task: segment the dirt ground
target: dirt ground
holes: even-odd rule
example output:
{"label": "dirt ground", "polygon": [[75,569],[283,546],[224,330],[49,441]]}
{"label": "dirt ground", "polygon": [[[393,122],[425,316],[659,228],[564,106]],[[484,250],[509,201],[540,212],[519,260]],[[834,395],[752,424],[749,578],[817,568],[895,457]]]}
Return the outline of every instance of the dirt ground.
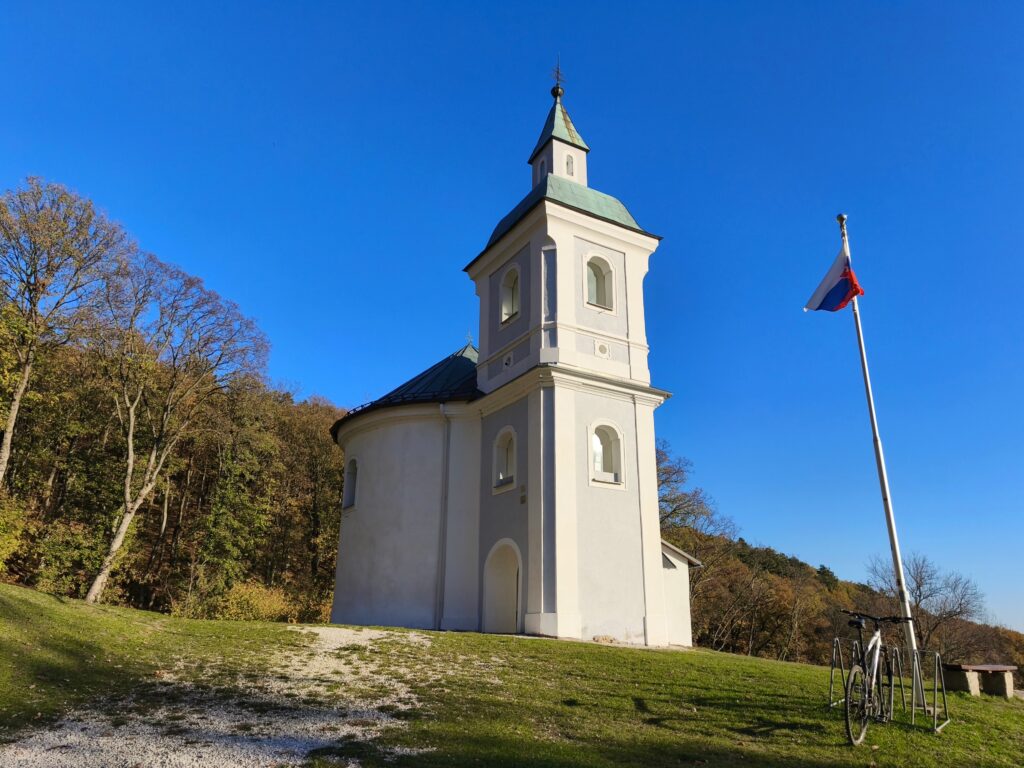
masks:
{"label": "dirt ground", "polygon": [[[284,652],[271,662],[271,673],[257,678],[237,678],[226,686],[208,687],[195,684],[196,675],[186,675],[183,661],[161,678],[158,691],[102,702],[102,710],[73,712],[49,728],[28,734],[20,740],[0,746],[0,765],[21,768],[193,768],[199,766],[266,768],[301,764],[311,751],[336,747],[340,742],[372,740],[384,727],[401,725],[400,712],[420,706],[405,684],[383,670],[372,655],[358,652],[383,639],[412,643],[429,643],[423,635],[332,627],[308,627],[295,630],[315,634],[312,645]],[[355,759],[339,757],[337,765],[359,765]]]}

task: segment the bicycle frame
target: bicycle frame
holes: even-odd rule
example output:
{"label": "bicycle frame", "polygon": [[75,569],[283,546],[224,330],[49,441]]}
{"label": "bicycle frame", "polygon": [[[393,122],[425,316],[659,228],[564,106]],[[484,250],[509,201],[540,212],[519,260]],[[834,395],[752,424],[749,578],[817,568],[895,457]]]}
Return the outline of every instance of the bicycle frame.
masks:
{"label": "bicycle frame", "polygon": [[877,681],[878,669],[881,647],[881,633],[879,628],[876,628],[866,650],[866,654],[871,657],[871,666],[868,681],[868,690],[869,696],[873,694],[875,685]]}

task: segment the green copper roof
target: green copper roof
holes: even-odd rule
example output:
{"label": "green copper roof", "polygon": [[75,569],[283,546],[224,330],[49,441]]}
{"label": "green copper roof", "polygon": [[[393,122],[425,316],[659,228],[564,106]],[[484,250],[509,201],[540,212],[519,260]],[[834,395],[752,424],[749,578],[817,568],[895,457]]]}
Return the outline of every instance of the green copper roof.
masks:
{"label": "green copper roof", "polygon": [[336,436],[337,430],[341,424],[363,413],[387,407],[421,403],[442,403],[452,401],[470,401],[484,394],[477,389],[477,371],[478,351],[472,344],[468,344],[380,398],[353,409],[335,423],[331,430],[332,436]]}
{"label": "green copper roof", "polygon": [[533,190],[500,221],[493,231],[484,249],[486,251],[506,234],[540,202],[547,200],[652,237],[658,237],[643,230],[621,202],[615,198],[591,188],[549,173]]}
{"label": "green copper roof", "polygon": [[590,148],[576,130],[561,100],[562,89],[556,86],[553,90],[555,101],[546,119],[542,132],[527,163],[532,163],[534,158],[551,139],[555,138],[588,152]]}

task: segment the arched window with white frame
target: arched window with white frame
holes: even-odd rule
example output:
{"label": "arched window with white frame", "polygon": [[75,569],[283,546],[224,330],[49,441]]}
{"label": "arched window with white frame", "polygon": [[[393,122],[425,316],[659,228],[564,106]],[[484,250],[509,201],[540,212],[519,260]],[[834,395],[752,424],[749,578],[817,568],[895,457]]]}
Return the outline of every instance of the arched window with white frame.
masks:
{"label": "arched window with white frame", "polygon": [[515,432],[511,427],[507,427],[498,434],[494,444],[494,480],[493,484],[495,489],[510,487],[514,484],[516,471],[516,437]]}
{"label": "arched window with white frame", "polygon": [[586,296],[587,304],[609,310],[613,308],[613,282],[611,268],[607,262],[598,257],[592,257],[587,262],[586,268],[587,272]]}
{"label": "arched window with white frame", "polygon": [[621,455],[621,440],[616,429],[609,425],[599,425],[594,428],[591,434],[591,458],[592,478],[597,482],[618,484],[622,484]]}
{"label": "arched window with white frame", "polygon": [[347,465],[343,483],[343,508],[348,508],[354,506],[356,502],[357,485],[358,465],[355,458],[349,460]]}
{"label": "arched window with white frame", "polygon": [[518,268],[513,267],[503,277],[500,288],[501,323],[509,322],[518,316],[520,309],[520,284]]}

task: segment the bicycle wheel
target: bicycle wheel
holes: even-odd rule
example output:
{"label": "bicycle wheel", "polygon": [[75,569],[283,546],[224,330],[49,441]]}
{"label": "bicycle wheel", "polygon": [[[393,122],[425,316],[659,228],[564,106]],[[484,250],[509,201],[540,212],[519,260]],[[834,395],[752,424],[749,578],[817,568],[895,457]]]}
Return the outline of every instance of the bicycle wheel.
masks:
{"label": "bicycle wheel", "polygon": [[868,696],[866,675],[862,667],[858,664],[854,664],[850,670],[847,682],[845,709],[846,730],[851,744],[855,746],[862,743],[866,735],[870,711]]}

